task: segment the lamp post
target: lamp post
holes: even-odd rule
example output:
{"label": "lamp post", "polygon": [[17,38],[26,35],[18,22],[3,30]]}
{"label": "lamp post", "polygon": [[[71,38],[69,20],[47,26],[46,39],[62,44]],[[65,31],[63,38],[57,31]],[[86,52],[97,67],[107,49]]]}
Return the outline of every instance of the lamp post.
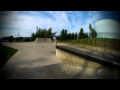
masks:
{"label": "lamp post", "polygon": [[8,40],[8,34],[6,35],[7,37],[7,42]]}
{"label": "lamp post", "polygon": [[79,37],[79,32],[77,35],[77,40]]}
{"label": "lamp post", "polygon": [[19,31],[18,33],[18,43],[19,41]]}

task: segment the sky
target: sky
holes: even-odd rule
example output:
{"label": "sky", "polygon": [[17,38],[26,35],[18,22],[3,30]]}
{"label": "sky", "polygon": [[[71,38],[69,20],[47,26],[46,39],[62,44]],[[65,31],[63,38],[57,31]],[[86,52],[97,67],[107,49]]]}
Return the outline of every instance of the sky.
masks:
{"label": "sky", "polygon": [[18,32],[21,38],[22,37],[30,37],[31,35],[31,33],[35,33],[36,31],[36,27],[38,26],[40,28],[45,28],[47,29],[51,27],[52,28],[52,32],[57,32],[56,36],[57,35],[60,35],[61,30],[64,29],[65,29],[70,33],[74,32],[75,33],[80,31],[80,28],[83,28],[84,30],[84,32],[89,32],[89,24],[91,24],[94,29],[94,27],[95,22],[96,22],[103,19],[110,19],[118,21],[120,24],[120,18],[118,14],[120,13],[113,11],[0,11],[0,38],[5,36],[9,36],[11,35],[15,37],[18,37]]}

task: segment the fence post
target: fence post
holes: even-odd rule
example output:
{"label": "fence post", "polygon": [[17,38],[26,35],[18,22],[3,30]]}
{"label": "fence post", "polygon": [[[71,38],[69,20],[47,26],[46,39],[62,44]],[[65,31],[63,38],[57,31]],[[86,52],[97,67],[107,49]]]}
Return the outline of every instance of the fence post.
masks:
{"label": "fence post", "polygon": [[106,50],[106,30],[105,32],[105,52]]}
{"label": "fence post", "polygon": [[88,37],[87,38],[87,44],[89,45],[88,39],[89,37],[88,31],[87,33]]}
{"label": "fence post", "polygon": [[[115,43],[116,45],[115,33],[114,31],[113,33],[114,45],[113,44],[114,48],[116,46]],[[112,47],[112,49],[113,49],[113,48]]]}
{"label": "fence post", "polygon": [[[101,33],[101,40],[102,38],[102,31]],[[101,46],[102,48],[102,43]]]}

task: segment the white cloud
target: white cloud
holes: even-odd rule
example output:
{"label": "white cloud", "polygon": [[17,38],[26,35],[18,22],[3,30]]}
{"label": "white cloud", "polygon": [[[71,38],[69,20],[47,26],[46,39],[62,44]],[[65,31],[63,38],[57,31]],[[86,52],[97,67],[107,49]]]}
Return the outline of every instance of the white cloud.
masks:
{"label": "white cloud", "polygon": [[[100,18],[99,14],[96,10],[96,12],[89,12],[88,14],[89,16],[86,20],[85,18],[83,19],[82,14],[81,12],[74,12],[58,11],[45,11],[50,14],[55,18],[46,17],[44,18],[40,16],[36,15],[37,16],[32,16],[28,14],[29,15],[25,14],[19,14],[16,12],[13,13],[8,16],[1,16],[6,20],[2,20],[3,22],[5,21],[10,24],[6,24],[6,27],[10,27],[22,29],[20,30],[3,30],[5,31],[1,30],[0,33],[4,34],[8,34],[8,33],[14,36],[18,36],[18,32],[20,32],[20,35],[23,36],[31,36],[31,33],[36,32],[36,26],[38,26],[40,28],[44,28],[48,29],[51,26],[53,28],[53,32],[57,32],[58,36],[60,33],[60,32],[63,28],[68,30],[68,32],[79,32],[79,31],[81,27],[83,28],[85,32],[88,32],[89,31],[88,27],[89,23],[93,24],[98,18]],[[68,13],[72,13],[71,16],[71,21],[69,21],[68,16],[67,12]],[[32,11],[31,11],[28,13],[40,14],[40,13]],[[83,25],[82,22],[84,22],[80,20],[83,20],[84,20],[85,23]]]}
{"label": "white cloud", "polygon": [[[17,14],[15,13],[8,17],[5,17],[6,21],[10,24],[6,24],[6,27],[20,28],[21,30],[18,32],[24,33],[20,35],[26,36],[24,35],[30,36],[32,32],[35,32],[36,30],[36,26],[40,27],[41,28],[47,28],[47,29],[51,26],[53,29],[53,31],[57,31],[59,29],[60,31],[63,27],[66,28],[64,27],[69,26],[69,20],[68,22],[67,15],[63,12],[54,12],[52,13],[55,19],[55,20],[51,18],[43,18],[36,16],[32,17],[27,15]],[[14,33],[12,30],[11,34],[16,34],[17,31],[18,33],[17,29],[16,32],[14,29]],[[6,29],[4,32],[7,33]],[[10,30],[7,31],[10,33]]]}
{"label": "white cloud", "polygon": [[85,24],[82,26],[87,30],[85,31],[89,32],[89,27],[88,29],[90,23],[94,29],[94,24],[99,18],[100,20],[101,15],[100,17],[99,11],[90,11],[88,14],[89,17],[87,18]]}

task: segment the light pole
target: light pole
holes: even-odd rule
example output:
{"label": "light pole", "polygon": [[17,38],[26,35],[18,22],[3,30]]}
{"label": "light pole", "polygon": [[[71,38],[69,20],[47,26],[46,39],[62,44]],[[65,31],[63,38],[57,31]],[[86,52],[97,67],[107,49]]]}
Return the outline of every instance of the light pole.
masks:
{"label": "light pole", "polygon": [[77,40],[79,37],[79,32],[77,35]]}
{"label": "light pole", "polygon": [[19,31],[18,33],[18,43],[19,41]]}
{"label": "light pole", "polygon": [[8,34],[6,35],[7,37],[7,42],[8,40]]}

